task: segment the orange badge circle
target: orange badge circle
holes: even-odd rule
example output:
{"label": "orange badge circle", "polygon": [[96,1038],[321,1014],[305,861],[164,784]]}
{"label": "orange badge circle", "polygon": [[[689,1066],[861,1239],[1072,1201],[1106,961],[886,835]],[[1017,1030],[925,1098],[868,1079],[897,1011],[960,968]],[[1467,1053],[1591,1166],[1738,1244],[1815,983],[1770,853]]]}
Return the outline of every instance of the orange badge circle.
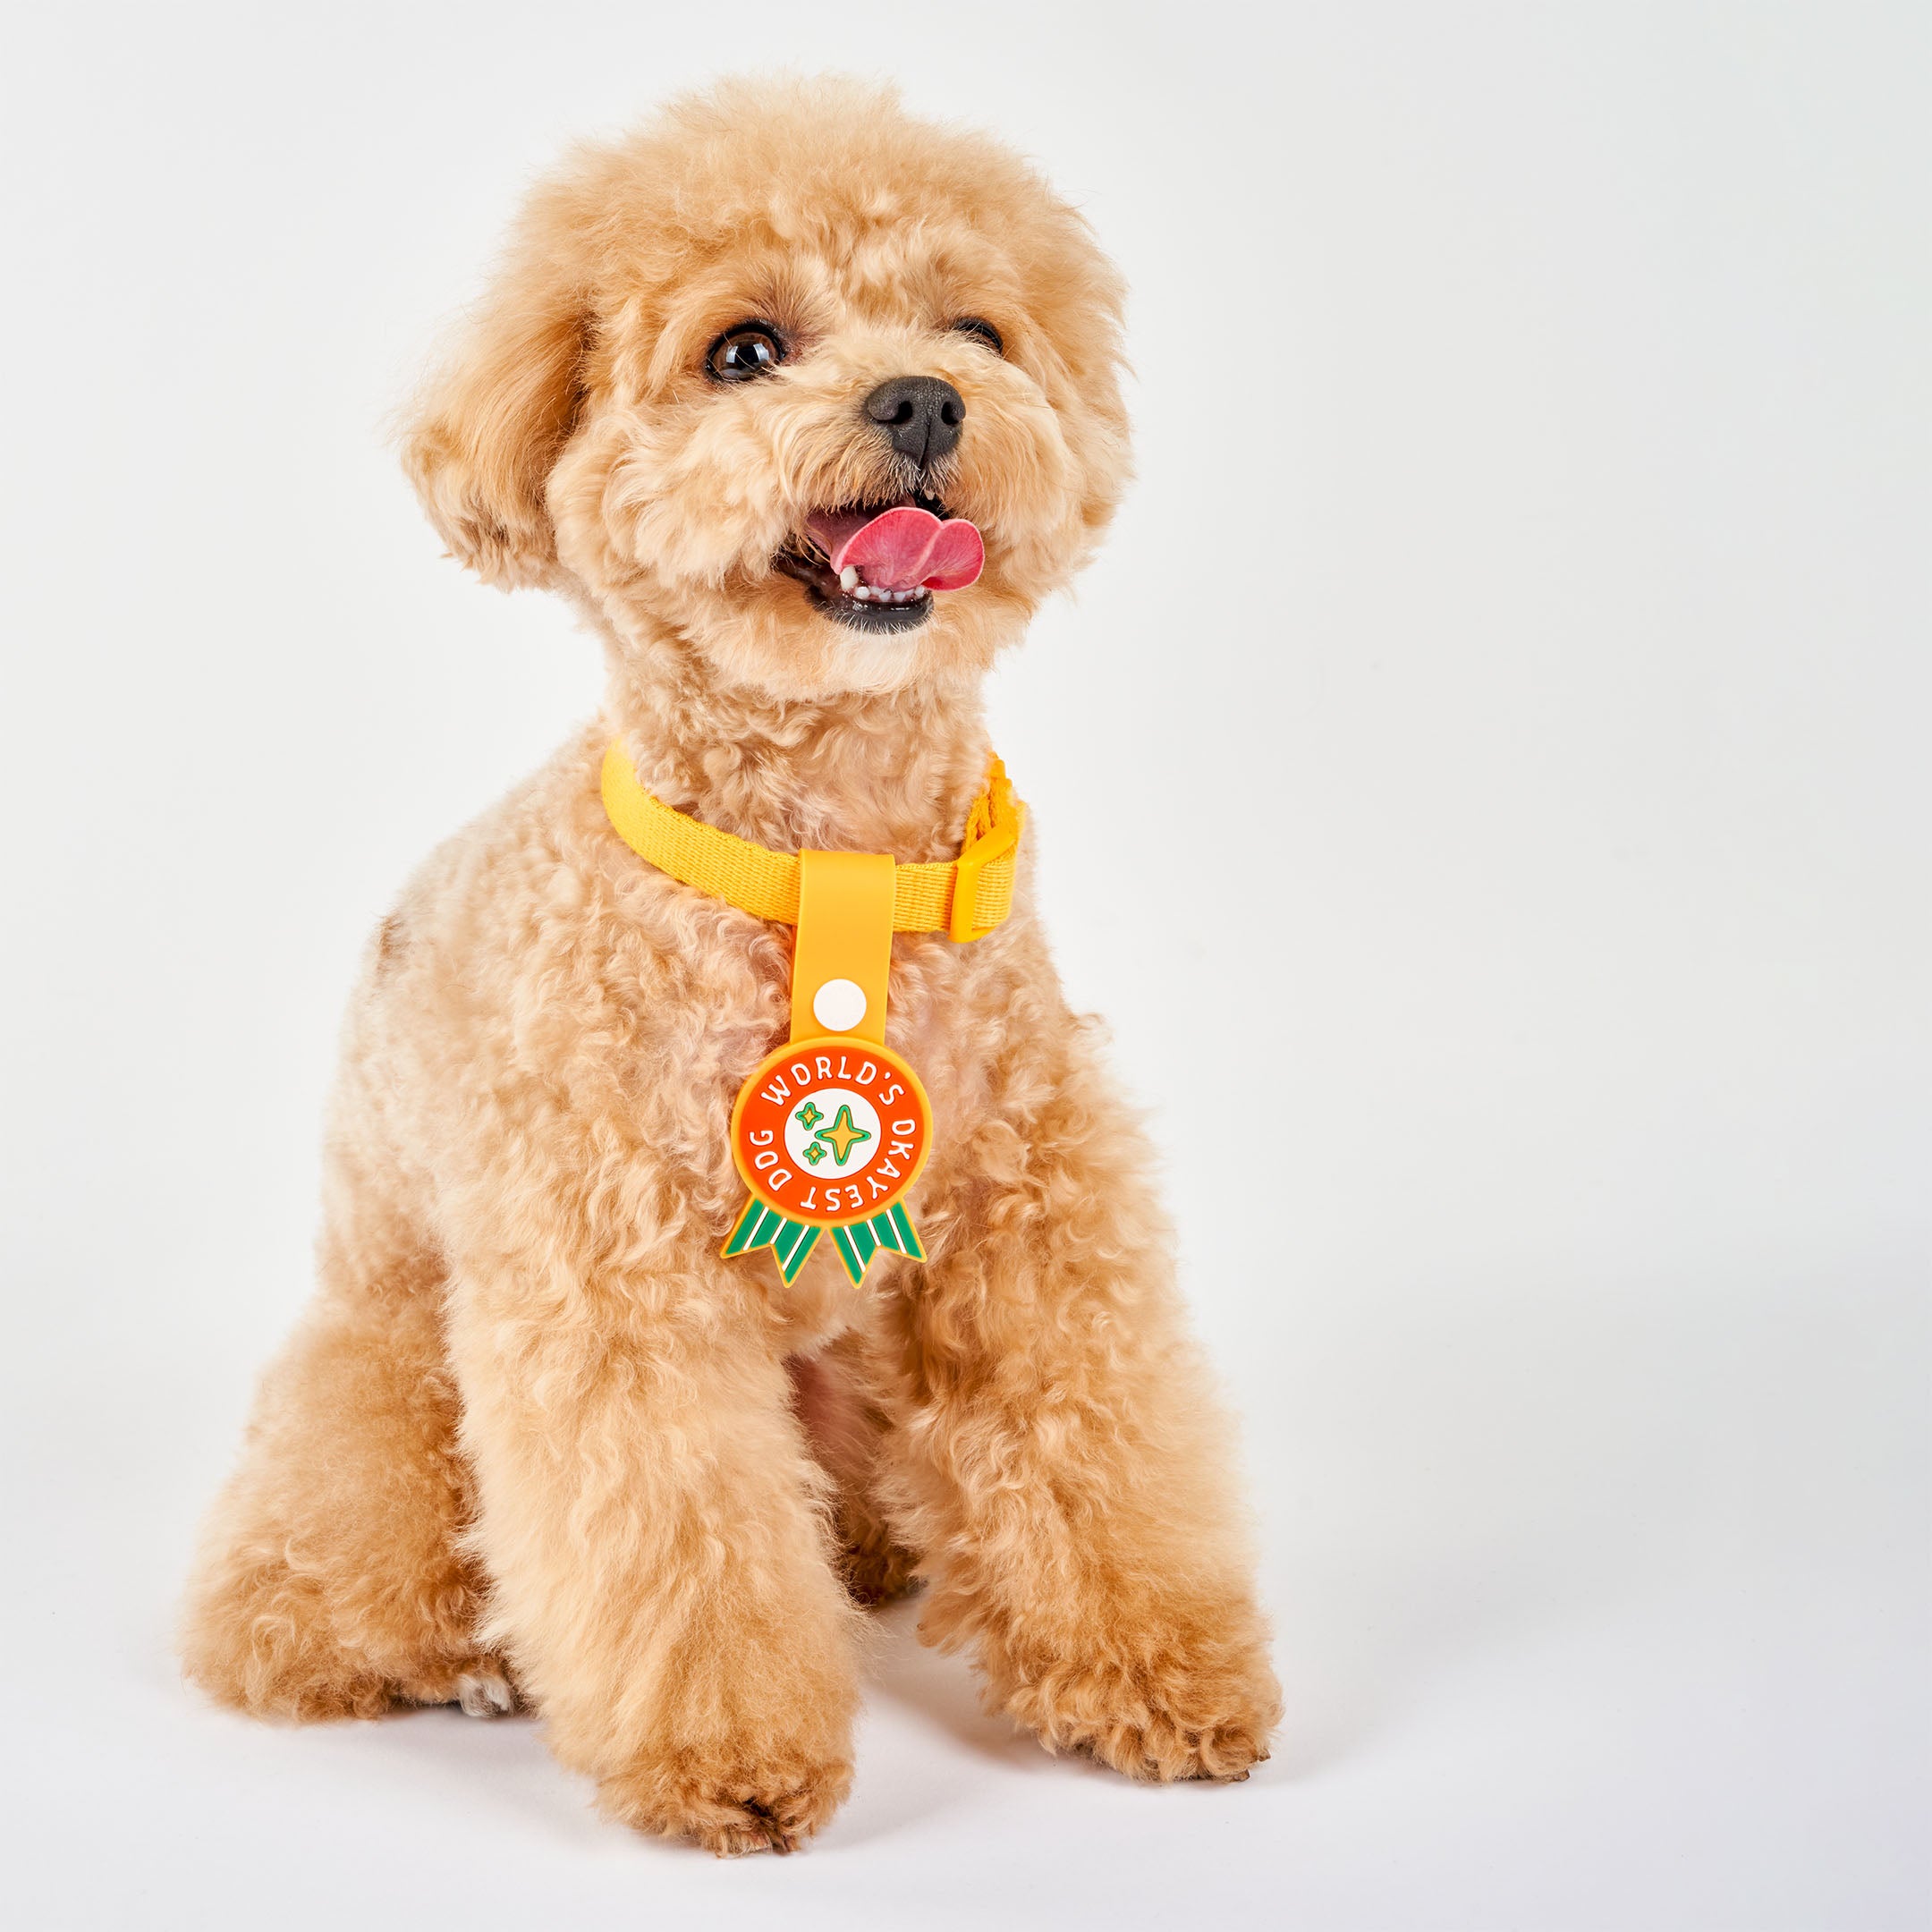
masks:
{"label": "orange badge circle", "polygon": [[730,1140],[735,1165],[756,1199],[792,1221],[822,1227],[851,1224],[884,1213],[905,1195],[925,1164],[932,1141],[931,1107],[919,1079],[895,1053],[864,1040],[832,1036],[792,1043],[771,1054],[747,1080],[734,1102]]}

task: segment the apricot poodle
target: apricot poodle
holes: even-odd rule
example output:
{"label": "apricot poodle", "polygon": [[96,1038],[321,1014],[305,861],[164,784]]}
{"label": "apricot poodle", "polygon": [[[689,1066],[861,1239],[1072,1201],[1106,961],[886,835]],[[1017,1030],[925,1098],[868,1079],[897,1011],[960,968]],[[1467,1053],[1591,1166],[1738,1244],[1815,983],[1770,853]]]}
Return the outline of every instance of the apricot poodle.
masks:
{"label": "apricot poodle", "polygon": [[[258,1714],[314,1719],[452,1700],[481,1716],[526,1704],[614,1818],[728,1852],[790,1848],[828,1820],[850,1787],[862,1606],[926,1583],[921,1638],[974,1657],[989,1699],[1055,1750],[1080,1750],[1140,1779],[1239,1779],[1265,1751],[1278,1705],[1224,1419],[1180,1307],[1146,1142],[1061,992],[1032,904],[1029,832],[1010,917],[981,939],[902,931],[891,948],[888,1041],[925,1080],[936,1148],[910,1199],[928,1258],[881,1254],[859,1284],[824,1250],[787,1283],[770,1254],[720,1258],[744,1194],[726,1139],[733,1096],[786,1028],[793,930],[665,876],[614,834],[598,784],[611,741],[665,805],[767,847],[952,860],[989,766],[982,676],[1097,546],[1129,473],[1117,279],[1081,218],[995,141],[910,118],[889,92],[844,82],[734,83],[675,105],[631,140],[579,153],[529,200],[493,285],[407,428],[406,468],[450,551],[489,583],[557,589],[605,642],[609,676],[603,718],[427,862],[372,939],[351,1010],[329,1128],[317,1299],[261,1388],[241,1462],[206,1527],[183,1627],[187,1670],[215,1698]],[[852,564],[852,534],[896,507],[979,533],[984,569],[963,589],[919,557]]]}

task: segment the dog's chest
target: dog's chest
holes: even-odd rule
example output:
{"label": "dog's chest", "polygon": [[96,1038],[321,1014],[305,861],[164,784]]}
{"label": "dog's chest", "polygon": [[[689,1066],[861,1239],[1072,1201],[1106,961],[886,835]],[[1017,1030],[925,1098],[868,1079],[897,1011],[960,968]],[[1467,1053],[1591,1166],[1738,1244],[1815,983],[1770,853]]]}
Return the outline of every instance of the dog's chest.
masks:
{"label": "dog's chest", "polygon": [[[741,1089],[790,1030],[790,946],[755,943],[680,961],[636,1013],[639,1023],[625,1042],[623,1078],[640,1169],[639,1182],[669,1185],[721,1246],[749,1196],[731,1154],[731,1113]],[[989,960],[974,961],[949,943],[914,940],[896,947],[889,992],[887,1041],[927,1088],[941,1143],[934,1149],[938,1172],[946,1166],[945,1141],[964,1139],[985,1089],[983,1029],[975,1025]],[[905,1264],[882,1255],[860,1284],[852,1284],[830,1240],[824,1240],[793,1280],[786,1282],[769,1250],[745,1253],[725,1263],[735,1281],[759,1298],[781,1325],[787,1350],[808,1352],[853,1325]],[[906,1205],[916,1218],[923,1183],[916,1183]]]}

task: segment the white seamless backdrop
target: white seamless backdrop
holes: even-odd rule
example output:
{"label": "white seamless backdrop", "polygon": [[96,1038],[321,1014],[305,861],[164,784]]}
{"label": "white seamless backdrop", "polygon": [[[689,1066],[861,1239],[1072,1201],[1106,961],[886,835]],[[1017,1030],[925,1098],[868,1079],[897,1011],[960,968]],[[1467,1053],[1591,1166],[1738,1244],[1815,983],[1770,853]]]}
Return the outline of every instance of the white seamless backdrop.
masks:
{"label": "white seamless backdrop", "polygon": [[[0,1894],[21,1932],[138,1928],[852,1924],[1479,1928],[1902,1928],[1928,1922],[1928,15],[1901,4],[445,4],[15,6],[5,27],[0,766],[6,836],[0,1000],[6,1727],[0,1746]],[[445,1712],[292,1733],[213,1712],[178,1683],[168,1630],[195,1521],[233,1450],[251,1379],[306,1296],[320,1109],[357,948],[413,864],[596,706],[597,657],[556,602],[482,590],[442,560],[386,448],[385,419],[480,275],[523,183],[560,148],[719,70],[781,64],[895,74],[917,108],[991,125],[1040,158],[1129,273],[1140,479],[1101,560],[996,676],[996,739],[1037,814],[1046,911],[1072,997],[1111,1016],[1124,1077],[1155,1118],[1197,1318],[1241,1411],[1291,1713],[1273,1762],[1239,1789],[1147,1791],[1045,1756],[977,1710],[965,1666],[920,1651],[903,1611],[879,1630],[852,1803],[805,1857],[725,1867],[601,1824],[525,1722],[483,1727]]]}

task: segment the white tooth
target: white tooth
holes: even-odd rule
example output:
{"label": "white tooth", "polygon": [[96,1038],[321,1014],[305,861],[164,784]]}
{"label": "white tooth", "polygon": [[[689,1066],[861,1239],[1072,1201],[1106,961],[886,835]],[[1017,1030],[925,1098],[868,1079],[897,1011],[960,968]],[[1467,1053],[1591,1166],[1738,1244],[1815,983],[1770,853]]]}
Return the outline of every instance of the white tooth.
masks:
{"label": "white tooth", "polygon": [[859,582],[859,573],[856,566],[847,565],[840,573],[839,580],[842,589],[849,593],[854,590]]}

